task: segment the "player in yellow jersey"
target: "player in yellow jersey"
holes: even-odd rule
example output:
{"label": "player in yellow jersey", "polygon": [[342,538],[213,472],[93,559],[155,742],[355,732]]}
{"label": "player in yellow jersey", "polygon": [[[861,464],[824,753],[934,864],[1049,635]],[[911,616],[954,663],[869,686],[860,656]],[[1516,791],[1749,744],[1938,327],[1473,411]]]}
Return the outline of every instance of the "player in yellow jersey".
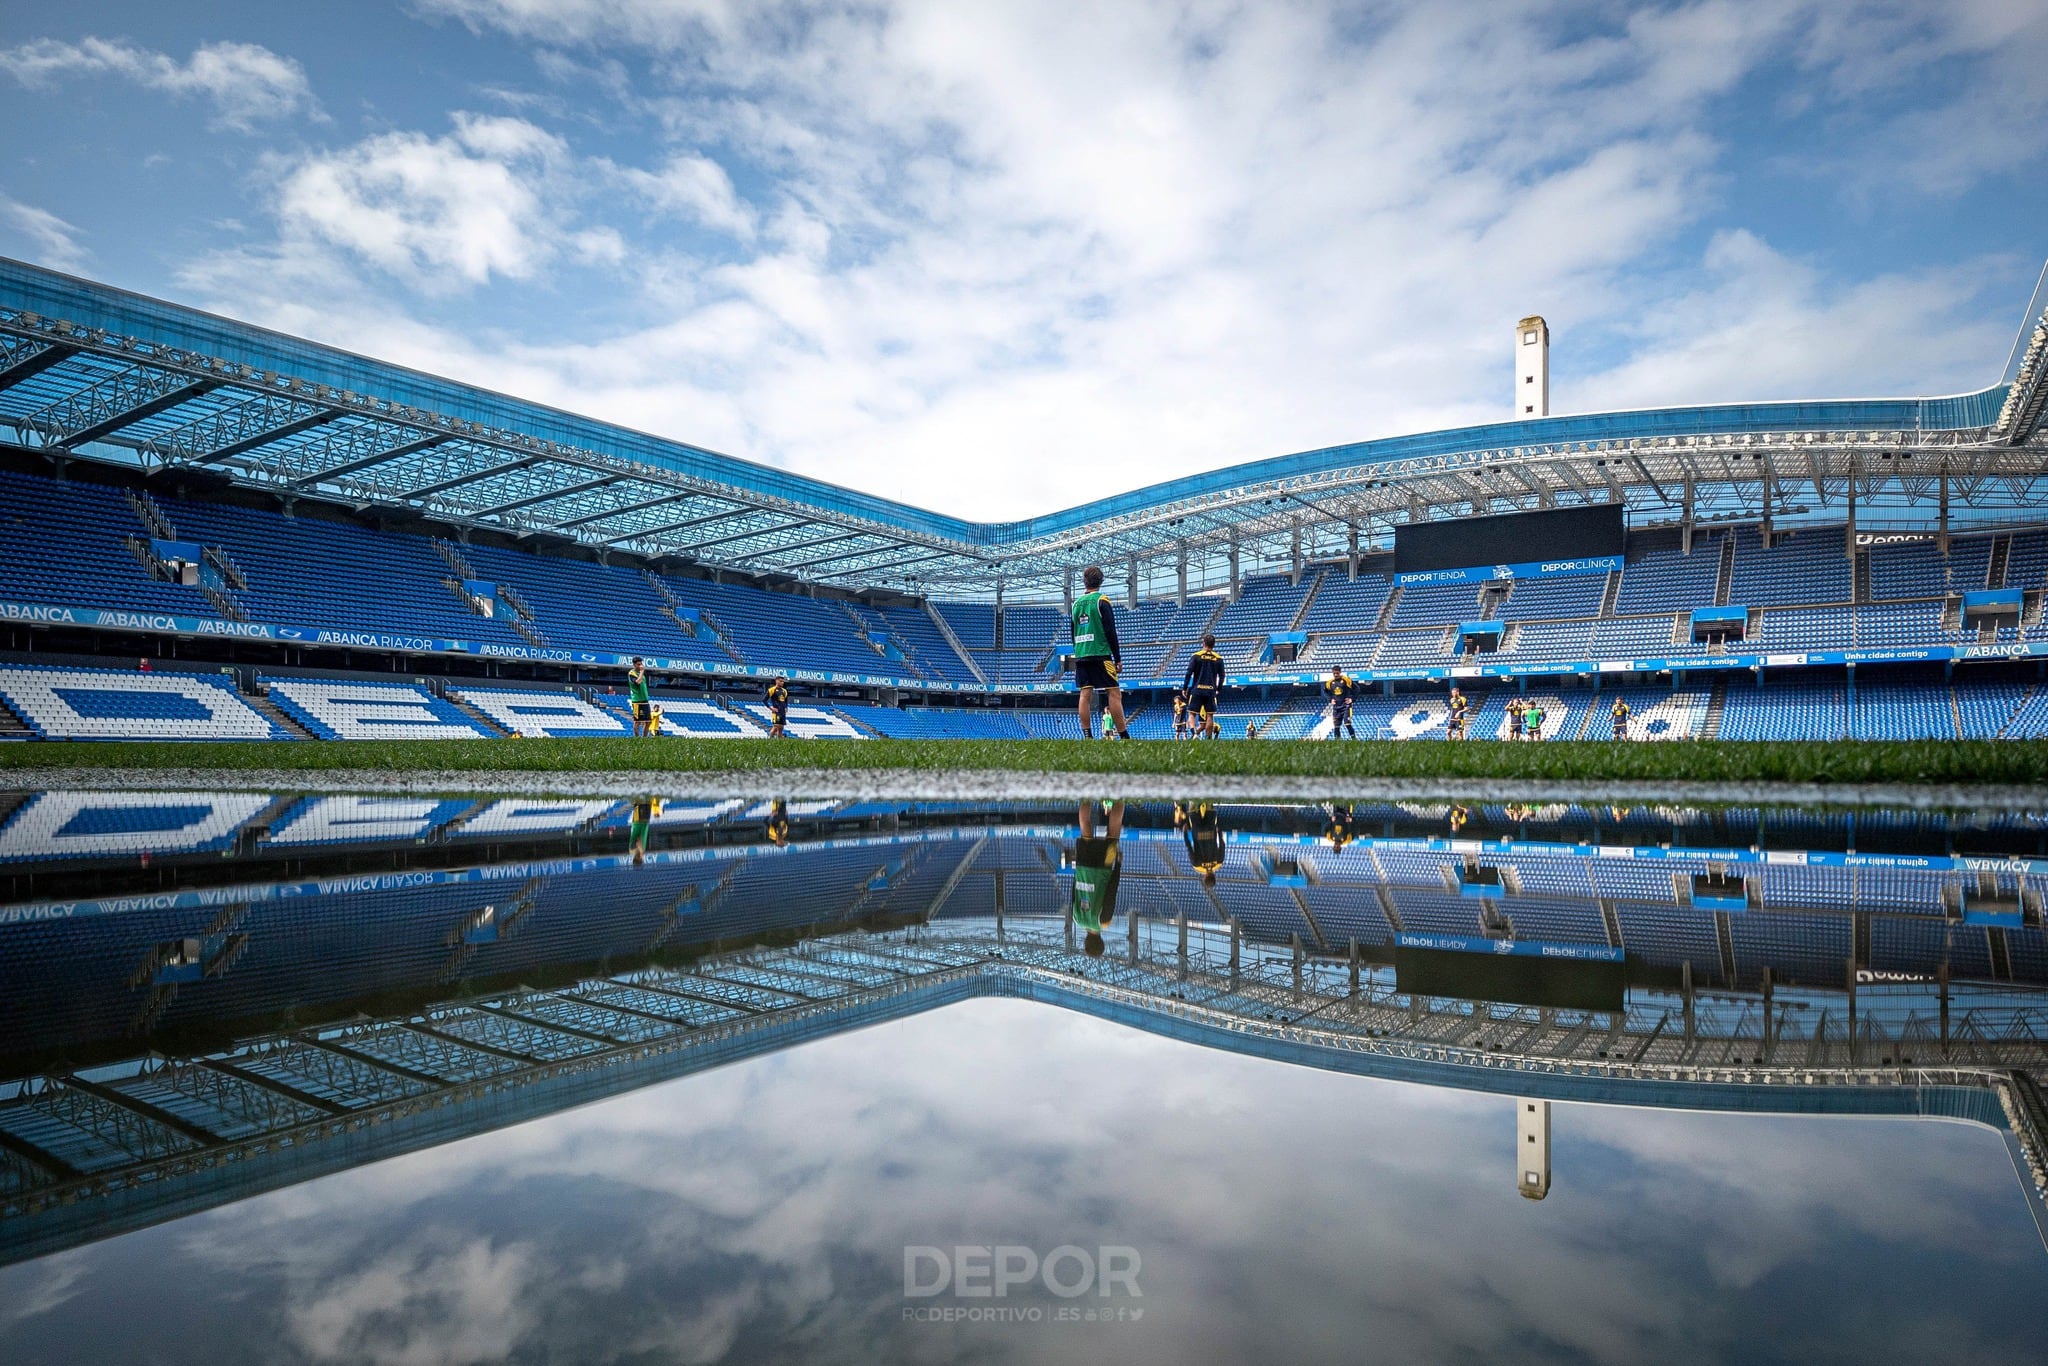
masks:
{"label": "player in yellow jersey", "polygon": [[1353,699],[1356,689],[1356,682],[1348,677],[1340,666],[1333,666],[1323,688],[1330,700],[1331,739],[1341,739],[1346,732],[1352,740],[1358,738],[1352,718]]}
{"label": "player in yellow jersey", "polygon": [[1191,657],[1184,676],[1183,687],[1195,716],[1196,735],[1220,739],[1221,727],[1215,718],[1225,677],[1224,658],[1215,650],[1215,636],[1205,634],[1202,646]]}

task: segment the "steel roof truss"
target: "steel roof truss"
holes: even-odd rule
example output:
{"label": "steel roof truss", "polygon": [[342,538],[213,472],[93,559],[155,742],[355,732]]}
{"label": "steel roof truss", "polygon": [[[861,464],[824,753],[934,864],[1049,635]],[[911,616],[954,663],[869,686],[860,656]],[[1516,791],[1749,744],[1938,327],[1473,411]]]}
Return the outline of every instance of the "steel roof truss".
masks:
{"label": "steel roof truss", "polygon": [[467,515],[479,519],[490,517],[544,502],[568,497],[621,482],[626,476],[607,475],[574,484],[527,495],[491,506],[470,511]]}
{"label": "steel roof truss", "polygon": [[58,364],[76,352],[72,348],[55,343],[0,333],[0,391],[4,391]]}
{"label": "steel roof truss", "polygon": [[68,448],[89,443],[222,386],[219,380],[193,378],[183,373],[146,366],[130,366],[23,418],[19,424],[37,432],[48,446]]}
{"label": "steel roof truss", "polygon": [[193,464],[227,460],[342,417],[341,411],[281,395],[265,395],[220,410],[144,442],[142,449],[166,465]]}
{"label": "steel roof truss", "polygon": [[545,456],[526,456],[518,459],[468,471],[421,487],[389,490],[391,494],[407,501],[417,501],[481,480],[526,469],[545,462]]}
{"label": "steel roof truss", "polygon": [[559,531],[629,515],[673,503],[700,497],[696,493],[668,491],[656,497],[638,502],[556,522],[552,525]]}

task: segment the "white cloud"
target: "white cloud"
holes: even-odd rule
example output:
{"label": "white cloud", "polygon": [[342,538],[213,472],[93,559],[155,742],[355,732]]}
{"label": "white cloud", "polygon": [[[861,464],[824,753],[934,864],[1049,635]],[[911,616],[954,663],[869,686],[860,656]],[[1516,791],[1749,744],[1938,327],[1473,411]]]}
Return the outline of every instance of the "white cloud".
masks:
{"label": "white cloud", "polygon": [[30,244],[24,255],[56,270],[75,272],[83,268],[91,254],[77,241],[78,230],[72,224],[45,210],[17,201],[0,191],[0,226],[25,239]]}
{"label": "white cloud", "polygon": [[621,167],[617,172],[619,180],[656,208],[677,215],[713,231],[744,240],[753,238],[756,224],[752,211],[738,199],[730,175],[716,162],[703,156],[685,153],[673,157],[657,171]]}
{"label": "white cloud", "polygon": [[[384,133],[340,151],[308,154],[281,175],[277,210],[286,237],[320,241],[342,248],[407,281],[431,289],[484,283],[493,277],[527,278],[561,246],[554,209],[544,188],[549,169],[566,151],[560,140],[529,122],[510,117],[457,114],[454,133],[438,138],[410,132]],[[610,254],[603,238],[592,238],[600,256]]]}
{"label": "white cloud", "polygon": [[248,132],[269,121],[301,114],[323,117],[300,63],[254,43],[218,42],[201,45],[186,62],[126,41],[88,37],[75,44],[46,38],[0,51],[0,68],[28,85],[46,85],[61,77],[85,74],[112,74],[175,95],[199,95],[212,102],[218,124]]}
{"label": "white cloud", "polygon": [[1957,392],[1980,387],[1991,378],[1983,362],[2011,342],[2010,319],[1973,313],[1966,305],[1980,296],[2001,261],[1963,261],[1952,267],[1831,286],[1811,264],[1786,257],[1746,230],[1717,233],[1687,287],[1649,308],[1633,326],[1635,358],[1585,381],[1589,409],[1720,401]]}
{"label": "white cloud", "polygon": [[1559,1105],[1552,1121],[1557,1184],[1541,1206],[1516,1195],[1510,1098],[1323,1073],[1201,1048],[1025,1001],[982,1000],[836,1037],[257,1197],[80,1254],[85,1283],[46,1329],[57,1341],[136,1264],[163,1268],[190,1312],[147,1321],[160,1354],[177,1358],[231,1305],[254,1341],[273,1331],[310,1360],[720,1360],[772,1351],[825,1360],[1073,1360],[1072,1334],[901,1326],[901,1257],[905,1244],[1126,1244],[1140,1249],[1148,1336],[1124,1336],[1116,1350],[1129,1360],[1354,1359],[1363,1340],[1385,1361],[1509,1360],[1535,1354],[1605,1363],[1718,1361],[1739,1349],[1754,1309],[1916,1257],[1939,1259],[1949,1277],[1903,1282],[1885,1297],[1827,1297],[1774,1327],[1782,1355],[1925,1358],[1920,1342],[1880,1351],[1935,1313],[1953,1312],[1940,1359],[1992,1360],[2029,1327],[1995,1311],[2025,1284],[2040,1253],[1999,1138],[1980,1126]]}
{"label": "white cloud", "polygon": [[[1376,5],[1357,11],[1225,4],[731,5],[709,0],[422,0],[425,11],[539,44],[543,68],[565,82],[589,75],[668,139],[647,161],[398,133],[310,160],[287,176],[286,245],[340,247],[414,283],[542,280],[551,260],[616,269],[610,328],[564,342],[541,329],[484,336],[455,317],[431,317],[319,260],[239,278],[206,262],[190,274],[226,310],[665,434],[974,517],[1007,519],[1262,455],[1506,416],[1507,332],[1516,317],[1543,311],[1561,338],[1621,338],[1623,361],[1559,358],[1561,407],[1945,386],[1995,365],[2006,341],[1971,320],[1991,265],[1980,261],[1847,282],[1772,253],[1761,233],[1729,225],[1703,257],[1686,236],[1719,221],[1729,151],[1709,111],[1770,64],[1807,63],[1816,99],[1886,102],[1940,61],[2000,62],[2044,27],[1980,5],[1946,19],[1872,8],[1874,29],[1919,34],[1926,53],[1906,60],[1805,0],[1699,0],[1616,19],[1588,11],[1568,41],[1553,16],[1487,7]],[[1963,180],[2021,154],[2048,122],[2017,120],[1942,164]],[[1946,105],[1935,101],[1925,130],[1887,121],[1895,147],[1933,148]],[[1894,307],[1908,320],[1876,355],[1870,324]],[[2020,74],[2007,82],[2015,112],[2042,86]]]}

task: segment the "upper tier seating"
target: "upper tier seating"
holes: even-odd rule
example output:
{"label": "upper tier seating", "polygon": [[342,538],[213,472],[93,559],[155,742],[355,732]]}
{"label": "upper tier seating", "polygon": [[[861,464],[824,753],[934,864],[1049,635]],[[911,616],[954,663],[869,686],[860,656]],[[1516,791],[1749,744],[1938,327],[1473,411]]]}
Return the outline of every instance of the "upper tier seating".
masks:
{"label": "upper tier seating", "polygon": [[1779,604],[1850,602],[1852,594],[1852,563],[1844,554],[1844,532],[1837,527],[1780,534],[1770,550],[1763,549],[1759,531],[1743,527],[1736,532],[1737,542],[1729,602],[1747,606]]}
{"label": "upper tier seating", "polygon": [[975,676],[944,637],[930,616],[921,607],[907,606],[884,609],[853,603],[850,610],[872,629],[885,633],[906,650],[911,665],[921,675],[935,681],[975,683]]}
{"label": "upper tier seating", "polygon": [[1391,581],[1384,575],[1362,575],[1353,581],[1342,569],[1333,568],[1324,570],[1316,595],[1302,624],[1304,632],[1321,632],[1367,630],[1376,625],[1392,588]]}
{"label": "upper tier seating", "polygon": [[197,589],[153,579],[124,544],[124,537],[148,538],[149,534],[116,488],[83,481],[64,482],[0,470],[0,597],[29,602],[162,612],[203,617],[219,615]]}
{"label": "upper tier seating", "polygon": [[1389,623],[1392,630],[1433,625],[1446,625],[1479,618],[1481,609],[1478,600],[1480,586],[1467,582],[1442,584],[1412,584],[1404,586]]}
{"label": "upper tier seating", "polygon": [[1224,606],[1215,619],[1212,630],[1219,637],[1258,634],[1262,639],[1267,634],[1289,630],[1303,600],[1315,585],[1316,574],[1306,572],[1297,586],[1284,577],[1254,577],[1243,580],[1239,600]]}
{"label": "upper tier seating", "polygon": [[1616,614],[1681,611],[1713,604],[1721,556],[1720,535],[1698,535],[1691,555],[1684,555],[1677,547],[1629,552],[1616,605]]}
{"label": "upper tier seating", "polygon": [[475,616],[444,583],[454,575],[426,537],[383,532],[308,516],[288,518],[273,512],[208,503],[167,500],[161,505],[183,537],[225,548],[247,577],[248,587],[235,593],[253,620],[354,631],[409,633],[515,646],[527,644],[505,621]]}
{"label": "upper tier seating", "polygon": [[2048,531],[2037,530],[2013,534],[2011,541],[2003,588],[2031,591],[2048,588]]}
{"label": "upper tier seating", "polygon": [[995,649],[995,609],[991,603],[937,603],[937,608],[963,646],[973,652]]}
{"label": "upper tier seating", "polygon": [[710,639],[689,635],[676,619],[663,611],[664,602],[638,570],[561,558],[540,559],[517,551],[485,546],[463,546],[456,549],[484,580],[510,585],[534,613],[533,625],[551,644],[571,640],[577,645],[622,654],[726,662],[731,658]]}
{"label": "upper tier seating", "polygon": [[1607,578],[1603,575],[1580,575],[1545,579],[1527,579],[1516,581],[1508,598],[1497,614],[1498,619],[1505,621],[1525,620],[1535,618],[1584,618],[1597,616],[1606,590]]}

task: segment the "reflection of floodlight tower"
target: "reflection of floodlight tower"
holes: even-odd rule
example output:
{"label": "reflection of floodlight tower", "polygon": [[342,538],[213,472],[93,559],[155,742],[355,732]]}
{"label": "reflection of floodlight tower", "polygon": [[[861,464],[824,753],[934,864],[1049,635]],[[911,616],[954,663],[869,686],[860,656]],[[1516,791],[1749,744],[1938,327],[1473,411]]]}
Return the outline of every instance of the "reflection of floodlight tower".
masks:
{"label": "reflection of floodlight tower", "polygon": [[1544,317],[1532,315],[1521,320],[1516,326],[1516,354],[1515,413],[1518,418],[1547,416],[1549,411],[1549,331]]}
{"label": "reflection of floodlight tower", "polygon": [[1518,1189],[1525,1198],[1539,1200],[1545,1198],[1550,1187],[1550,1101],[1525,1100],[1518,1103],[1517,1161]]}

